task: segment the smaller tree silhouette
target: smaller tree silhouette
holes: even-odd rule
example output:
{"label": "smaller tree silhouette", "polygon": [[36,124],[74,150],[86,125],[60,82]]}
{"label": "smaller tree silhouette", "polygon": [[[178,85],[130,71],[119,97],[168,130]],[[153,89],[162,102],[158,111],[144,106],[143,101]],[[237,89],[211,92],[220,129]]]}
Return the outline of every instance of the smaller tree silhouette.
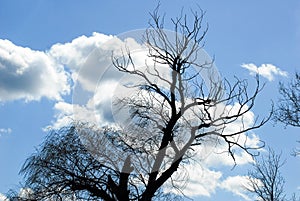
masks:
{"label": "smaller tree silhouette", "polygon": [[268,155],[265,157],[261,157],[261,159],[256,161],[253,165],[254,170],[248,172],[249,180],[249,186],[245,188],[252,194],[254,194],[257,198],[257,200],[264,201],[284,201],[286,196],[284,192],[284,187],[285,181],[280,172],[280,168],[284,165],[284,163],[281,158],[281,154],[276,154],[275,151],[270,148],[268,150]]}
{"label": "smaller tree silhouette", "polygon": [[292,201],[300,201],[300,197],[297,197],[295,193],[291,196],[293,197],[289,200]]}
{"label": "smaller tree silhouette", "polygon": [[[277,108],[274,114],[274,120],[282,123],[286,125],[287,126],[289,125],[295,127],[300,127],[300,73],[296,72],[294,77],[286,86],[284,83],[280,82],[279,88],[279,92],[281,96],[281,98],[279,99]],[[300,150],[298,149],[294,150],[294,155],[300,155]]]}
{"label": "smaller tree silhouette", "polygon": [[278,107],[276,111],[274,116],[275,120],[291,126],[300,127],[300,73],[296,72],[294,77],[286,86],[284,83],[280,82],[279,88],[279,92],[281,96],[281,97],[278,102]]}

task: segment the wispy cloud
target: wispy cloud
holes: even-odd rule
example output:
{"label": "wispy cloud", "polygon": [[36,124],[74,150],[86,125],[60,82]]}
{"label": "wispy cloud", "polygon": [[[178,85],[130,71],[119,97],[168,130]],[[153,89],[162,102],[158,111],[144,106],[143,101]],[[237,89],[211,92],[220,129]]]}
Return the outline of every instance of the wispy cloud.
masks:
{"label": "wispy cloud", "polygon": [[4,134],[10,134],[12,131],[12,129],[10,128],[0,128],[0,137]]}
{"label": "wispy cloud", "polygon": [[250,75],[254,75],[258,74],[266,78],[270,81],[272,81],[274,80],[274,76],[278,75],[279,76],[287,77],[288,75],[289,74],[285,71],[284,71],[277,67],[272,64],[263,64],[260,66],[259,67],[252,63],[248,63],[250,64],[243,64],[240,66],[250,71]]}

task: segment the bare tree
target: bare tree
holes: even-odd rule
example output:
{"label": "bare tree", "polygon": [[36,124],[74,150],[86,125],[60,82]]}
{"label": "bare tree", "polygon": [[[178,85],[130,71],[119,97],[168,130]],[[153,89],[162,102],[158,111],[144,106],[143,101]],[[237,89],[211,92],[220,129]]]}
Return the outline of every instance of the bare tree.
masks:
{"label": "bare tree", "polygon": [[[246,141],[240,140],[239,135],[260,127],[269,119],[264,119],[249,127],[242,127],[236,131],[227,132],[226,128],[239,121],[244,125],[243,116],[253,108],[255,99],[261,89],[258,78],[256,88],[251,95],[247,90],[247,81],[237,79],[233,84],[226,80],[222,81],[214,79],[212,72],[209,77],[210,87],[205,94],[204,83],[199,81],[199,71],[212,68],[212,63],[208,62],[198,63],[197,55],[201,50],[201,43],[208,29],[201,32],[202,28],[203,13],[193,13],[193,22],[189,27],[189,21],[185,15],[172,20],[175,28],[175,35],[172,39],[163,28],[163,21],[156,11],[152,14],[153,24],[146,32],[144,37],[148,50],[148,57],[152,58],[154,65],[136,66],[130,50],[120,58],[113,58],[113,64],[118,70],[134,77],[138,77],[139,81],[127,86],[136,89],[136,95],[129,96],[118,100],[116,104],[131,111],[131,117],[135,119],[134,124],[129,130],[138,126],[154,133],[158,140],[153,141],[153,135],[146,136],[144,147],[151,147],[153,155],[146,151],[151,156],[149,172],[139,174],[146,177],[145,189],[141,196],[141,200],[150,200],[157,190],[170,178],[184,160],[188,159],[193,147],[206,143],[212,139],[219,143],[226,143],[228,152],[235,161],[234,149],[239,148],[250,154],[253,147],[248,147]],[[163,76],[161,65],[167,66],[170,77]],[[226,109],[226,107],[238,103],[238,110]],[[133,135],[135,139],[137,135]]]}
{"label": "bare tree", "polygon": [[295,193],[294,193],[291,198],[290,201],[300,201],[300,197],[297,197]]}
{"label": "bare tree", "polygon": [[247,188],[247,190],[257,197],[257,200],[268,201],[282,201],[286,200],[286,196],[284,192],[284,185],[285,181],[280,172],[280,168],[282,167],[284,163],[281,159],[281,154],[277,155],[273,150],[269,148],[268,150],[268,154],[266,157],[262,157],[253,164],[254,170],[248,173],[249,179],[249,185]]}
{"label": "bare tree", "polygon": [[[79,123],[66,127],[64,127],[59,130],[51,132],[37,151],[37,152],[27,159],[20,172],[27,179],[23,185],[24,189],[29,189],[22,195],[18,192],[12,190],[7,194],[10,200],[14,201],[63,200],[104,200],[108,201],[121,200],[139,200],[138,187],[129,177],[124,168],[128,168],[124,163],[123,171],[116,171],[110,159],[113,153],[103,153],[102,157],[97,159],[85,148],[80,139],[80,133],[87,129],[89,133],[97,134],[97,143],[101,143],[108,139],[113,139],[117,134],[114,130],[106,128],[100,130],[87,124]],[[179,199],[175,196],[157,191],[154,197],[160,200],[174,200]],[[128,157],[125,162],[129,160]]]}
{"label": "bare tree", "polygon": [[280,81],[279,90],[281,97],[279,100],[278,107],[276,111],[274,116],[275,120],[281,122],[286,125],[292,125],[290,126],[300,127],[300,75],[297,71],[294,78],[286,85]]}
{"label": "bare tree", "polygon": [[77,199],[91,200],[96,200],[96,198],[100,197],[104,200],[114,200],[107,192],[108,186],[104,184],[108,177],[114,177],[117,173],[103,163],[96,160],[84,147],[80,141],[77,128],[84,125],[78,125],[62,128],[56,132],[54,131],[50,133],[43,144],[37,152],[27,159],[20,172],[26,179],[25,186],[31,189],[33,193],[23,197],[13,192],[9,195],[12,199],[21,200],[63,200],[72,199],[75,195]]}
{"label": "bare tree", "polygon": [[[126,75],[130,76],[130,82],[124,83],[122,87],[129,89],[130,93],[125,96],[120,95],[114,103],[117,108],[115,115],[123,115],[122,110],[129,114],[124,124],[113,128],[94,129],[89,126],[75,126],[61,133],[71,133],[63,136],[51,134],[39,151],[27,160],[21,172],[25,175],[27,186],[33,189],[37,194],[39,200],[53,197],[59,200],[66,196],[73,196],[87,200],[134,200],[147,201],[157,198],[174,200],[162,191],[162,186],[169,180],[174,181],[174,173],[188,162],[195,153],[196,148],[204,144],[213,142],[215,146],[226,145],[228,153],[235,162],[235,151],[238,149],[252,155],[256,153],[251,150],[261,148],[248,146],[247,139],[248,132],[263,126],[271,117],[257,120],[249,126],[244,118],[254,106],[255,100],[262,88],[257,77],[254,91],[249,93],[247,81],[236,78],[232,83],[227,80],[220,80],[213,68],[213,61],[205,60],[199,63],[199,56],[201,52],[203,39],[207,32],[207,28],[202,25],[204,13],[192,12],[191,18],[184,14],[173,20],[174,30],[172,37],[163,29],[164,19],[160,17],[156,9],[152,14],[152,23],[145,33],[143,43],[148,51],[148,57],[152,62],[145,61],[145,66],[137,66],[132,53],[127,48],[122,57],[113,56],[113,66]],[[72,137],[75,132],[86,137],[80,140],[87,146],[82,147],[77,139]],[[208,84],[205,85],[200,75],[203,70],[207,71]],[[241,125],[236,129],[228,129],[234,124]],[[122,153],[121,157],[116,152]]]}
{"label": "bare tree", "polygon": [[[279,99],[277,108],[274,114],[274,120],[282,123],[286,125],[287,126],[289,125],[295,127],[300,127],[300,75],[297,71],[294,78],[286,85],[280,81],[279,86],[279,92],[281,96],[281,98]],[[295,149],[293,154],[298,155],[300,155],[300,151],[299,149]]]}

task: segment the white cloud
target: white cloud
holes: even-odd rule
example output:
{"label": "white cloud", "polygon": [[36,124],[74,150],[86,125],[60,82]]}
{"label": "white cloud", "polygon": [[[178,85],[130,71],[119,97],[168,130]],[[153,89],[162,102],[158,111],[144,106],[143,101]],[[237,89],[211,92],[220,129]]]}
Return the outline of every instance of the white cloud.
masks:
{"label": "white cloud", "polygon": [[10,128],[0,128],[0,138],[1,136],[1,135],[6,134],[10,134],[12,131],[12,129]]}
{"label": "white cloud", "polygon": [[113,122],[112,107],[111,101],[114,94],[114,92],[117,82],[112,80],[113,81],[102,82],[100,86],[96,90],[94,94],[89,97],[77,97],[82,99],[76,101],[82,103],[80,104],[75,102],[71,103],[66,102],[62,101],[58,102],[54,105],[54,109],[55,113],[54,117],[55,119],[49,127],[50,128],[58,129],[64,126],[66,126],[75,121],[84,122],[88,122],[99,126],[103,126]]}
{"label": "white cloud", "polygon": [[37,51],[27,48],[15,45],[11,41],[0,39],[0,101],[4,101],[20,99],[24,99],[25,101],[38,100],[43,97],[55,100],[62,100],[61,96],[70,92],[70,84],[69,79],[78,79],[78,84],[86,90],[92,91],[95,90],[98,81],[106,71],[104,79],[119,78],[120,74],[117,70],[110,72],[106,72],[108,66],[111,65],[111,57],[113,52],[117,55],[121,54],[120,48],[129,44],[131,48],[137,48],[138,44],[132,39],[127,39],[123,41],[114,36],[110,36],[98,33],[93,33],[91,37],[81,36],[68,43],[62,44],[54,44],[49,50],[41,51]]}
{"label": "white cloud", "polygon": [[232,176],[228,177],[223,181],[220,183],[219,187],[235,194],[236,195],[241,197],[245,199],[246,200],[252,200],[247,196],[247,192],[246,187],[247,187],[249,182],[248,177],[249,176],[241,176],[237,175],[239,176]]}
{"label": "white cloud", "polygon": [[8,134],[12,132],[12,129],[10,128],[0,128],[0,133],[7,133]]}
{"label": "white cloud", "polygon": [[[214,171],[210,170],[206,167],[199,164],[195,162],[187,165],[183,168],[181,168],[176,172],[172,175],[173,183],[169,180],[167,182],[164,186],[164,192],[171,192],[176,194],[180,194],[182,193],[187,196],[194,197],[199,196],[203,196],[210,197],[215,191],[217,187],[222,174],[220,171]],[[177,190],[180,188],[181,192]],[[175,185],[178,188],[174,188]]]}
{"label": "white cloud", "polygon": [[55,116],[54,114],[55,121],[53,121],[51,126],[46,127],[45,130],[50,129],[58,129],[64,126],[66,126],[70,125],[73,121],[73,105],[69,103],[62,101],[61,102],[57,102],[54,106]]}
{"label": "white cloud", "polygon": [[84,36],[84,35],[77,38],[76,38],[70,42],[63,44],[59,43],[55,44],[50,48],[49,53],[52,57],[56,59],[58,62],[68,66],[70,68],[79,70],[79,69],[84,63],[89,55],[95,48],[99,48],[103,46],[100,46],[109,40],[113,38],[113,36],[109,36],[102,34],[94,32],[91,37]]}
{"label": "white cloud", "polygon": [[102,81],[114,79],[119,79],[123,74],[118,71],[117,69],[112,66],[112,54],[116,57],[122,56],[122,50],[126,52],[125,48],[136,50],[141,49],[141,45],[137,43],[134,39],[130,38],[122,40],[115,36],[107,35],[102,34],[94,32],[91,37],[81,36],[75,39],[69,43],[61,44],[57,44],[53,45],[49,51],[49,53],[57,62],[62,64],[66,66],[71,69],[72,73],[72,77],[77,83],[81,85],[83,89],[93,92],[98,84],[98,81]]}
{"label": "white cloud", "polygon": [[44,130],[51,129],[58,129],[64,126],[69,126],[72,122],[77,121],[93,123],[98,123],[97,119],[97,115],[93,109],[88,107],[84,105],[83,106],[69,103],[65,102],[59,102],[54,105],[55,114],[54,119],[55,117],[55,121],[53,121],[51,126],[49,126]]}
{"label": "white cloud", "polygon": [[56,63],[46,52],[31,50],[32,49],[18,46],[7,40],[0,39],[0,101],[4,101],[20,99],[25,99],[26,101],[37,100],[43,97],[56,100],[60,100],[62,95],[67,94],[69,91],[68,79],[67,74],[64,70],[63,66]]}
{"label": "white cloud", "polygon": [[235,155],[234,153],[235,158],[235,162],[233,159],[229,154],[226,149],[227,148],[225,145],[221,145],[218,147],[211,148],[212,150],[210,154],[208,154],[204,160],[204,163],[209,167],[231,166],[233,167],[235,164],[236,162],[236,165],[244,165],[249,163],[253,161],[252,157],[248,154],[245,152],[240,150],[236,150]]}
{"label": "white cloud", "polygon": [[49,54],[58,62],[70,68],[71,70],[73,80],[76,84],[73,89],[73,103],[66,103],[62,100],[53,107],[56,112],[55,118],[57,119],[53,123],[53,127],[56,128],[63,125],[68,124],[73,120],[88,120],[94,123],[100,124],[104,124],[112,120],[112,106],[111,102],[113,98],[120,98],[115,95],[121,92],[116,89],[117,83],[121,80],[127,79],[128,74],[120,73],[112,64],[112,51],[114,56],[118,57],[122,56],[121,48],[125,52],[125,48],[133,51],[132,56],[136,62],[135,63],[139,66],[145,66],[145,61],[147,57],[147,52],[144,47],[131,38],[127,38],[122,40],[114,36],[109,36],[98,33],[93,33],[91,37],[81,36],[68,43],[53,45],[49,51]]}
{"label": "white cloud", "polygon": [[285,77],[289,76],[287,75],[289,74],[285,71],[284,71],[277,67],[272,64],[262,64],[262,65],[258,67],[254,64],[252,63],[248,63],[250,64],[242,64],[241,66],[246,69],[249,70],[251,75],[255,75],[258,74],[266,78],[270,81],[274,80],[274,76],[277,75]]}
{"label": "white cloud", "polygon": [[[211,137],[206,140],[205,138],[205,146],[204,143],[196,149],[197,154],[197,160],[201,160],[205,163],[207,167],[231,166],[238,165],[244,165],[253,162],[253,158],[248,154],[244,151],[237,147],[232,147],[234,154],[235,162],[232,157],[228,152],[228,144],[220,137]],[[249,128],[254,125],[255,116],[253,112],[249,111],[249,112],[245,114],[240,117],[234,122],[226,125],[222,133],[224,135],[239,132],[242,130]],[[253,133],[242,133],[236,136],[228,137],[231,141],[237,142],[245,147],[259,148],[261,144],[259,137]],[[240,106],[238,103],[232,105],[222,106],[216,109],[216,112],[212,112],[216,118],[223,116],[232,115],[238,113]]]}

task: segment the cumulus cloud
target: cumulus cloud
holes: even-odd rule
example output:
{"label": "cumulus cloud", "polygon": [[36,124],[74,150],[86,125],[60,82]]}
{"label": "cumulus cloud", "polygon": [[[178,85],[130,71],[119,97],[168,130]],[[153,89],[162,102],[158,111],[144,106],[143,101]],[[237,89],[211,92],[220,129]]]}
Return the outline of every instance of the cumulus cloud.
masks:
{"label": "cumulus cloud", "polygon": [[184,167],[185,169],[181,169],[172,176],[173,181],[168,181],[164,186],[164,191],[167,193],[171,192],[179,195],[183,194],[186,196],[194,198],[199,196],[210,197],[215,193],[217,189],[224,190],[230,192],[234,195],[243,199],[244,200],[252,200],[249,196],[246,188],[249,188],[249,180],[248,176],[243,176],[239,175],[233,176],[229,176],[222,179],[224,175],[221,171],[215,171],[201,165],[189,164]]}
{"label": "cumulus cloud", "polygon": [[[215,191],[219,180],[222,175],[223,174],[219,171],[214,171],[207,168],[202,168],[202,172],[196,169],[200,167],[194,166],[187,166],[190,176],[188,180],[189,183],[184,190],[185,194],[191,196],[205,196],[210,197]],[[201,174],[198,173],[201,172]]]}
{"label": "cumulus cloud", "polygon": [[11,41],[0,39],[0,101],[6,101],[20,99],[24,99],[25,101],[38,100],[43,97],[54,100],[62,100],[61,96],[70,93],[70,79],[76,82],[78,78],[78,82],[85,90],[93,91],[97,85],[98,80],[106,73],[104,79],[116,78],[117,71],[106,72],[108,66],[111,65],[111,60],[112,52],[117,56],[121,55],[121,47],[125,48],[128,44],[132,48],[137,48],[139,44],[130,38],[123,41],[116,37],[97,33],[93,33],[91,37],[81,36],[68,43],[61,44],[61,43],[54,44],[49,50],[42,51],[38,51],[28,48],[15,45]]}
{"label": "cumulus cloud", "polygon": [[[147,52],[144,46],[136,42],[134,38],[126,37],[122,40],[115,36],[109,36],[98,33],[93,33],[91,37],[82,36],[75,39],[69,43],[61,44],[55,44],[50,48],[49,53],[57,62],[69,67],[72,74],[72,78],[75,83],[73,90],[73,96],[72,103],[68,103],[63,101],[58,102],[54,107],[55,113],[55,120],[53,123],[53,128],[57,128],[62,125],[69,124],[72,120],[89,121],[98,125],[103,125],[113,120],[112,109],[112,99],[116,99],[121,98],[117,95],[122,92],[123,88],[117,87],[118,83],[123,81],[132,82],[130,75],[122,73],[112,66],[112,55],[116,58],[121,57],[126,50],[133,51],[131,55],[137,66],[141,66],[145,68],[145,61],[150,65],[147,59]],[[130,64],[127,68],[133,68]],[[145,71],[145,69],[140,70]]]}
{"label": "cumulus cloud", "polygon": [[114,79],[120,79],[121,73],[117,69],[112,67],[112,55],[117,58],[122,56],[123,52],[126,52],[126,49],[135,51],[135,56],[139,51],[137,50],[143,49],[142,46],[133,39],[129,37],[122,40],[116,36],[106,35],[94,32],[90,37],[85,36],[81,36],[75,39],[68,43],[62,44],[55,44],[50,48],[49,53],[56,61],[70,68],[72,73],[72,77],[76,83],[81,85],[83,89],[93,92],[95,89],[99,81],[104,81]]}
{"label": "cumulus cloud", "polygon": [[237,175],[239,176],[230,176],[225,179],[225,180],[220,183],[219,187],[235,194],[236,195],[241,197],[245,199],[246,200],[253,200],[248,197],[246,187],[248,187],[249,180],[248,176],[241,176]]}
{"label": "cumulus cloud", "polygon": [[266,78],[270,81],[272,81],[274,80],[274,76],[277,75],[285,77],[289,76],[287,75],[289,74],[285,71],[284,71],[277,67],[272,64],[263,64],[260,66],[259,67],[252,63],[248,63],[250,64],[243,64],[240,66],[250,71],[250,75],[254,75],[258,74]]}
{"label": "cumulus cloud", "polygon": [[[197,196],[201,196],[210,197],[215,191],[220,181],[221,175],[222,177],[222,172],[218,171],[213,171],[202,165],[193,161],[192,163],[188,164],[184,167],[181,167],[172,177],[172,181],[168,180],[164,186],[164,190],[166,193],[171,192],[176,194],[180,194],[182,193],[187,196],[193,197]],[[177,190],[180,189],[180,191]]]}
{"label": "cumulus cloud", "polygon": [[[244,151],[237,147],[232,147],[234,154],[235,162],[232,157],[228,152],[228,144],[221,139],[217,137],[210,137],[209,139],[205,140],[205,144],[203,144],[196,149],[197,154],[197,160],[203,161],[204,164],[208,167],[229,166],[240,165],[244,165],[253,162],[253,158],[248,154]],[[223,131],[223,135],[239,132],[242,130],[252,127],[255,121],[255,116],[253,112],[249,111],[240,117],[234,122],[227,124]],[[261,141],[258,136],[254,133],[243,133],[231,137],[230,140],[242,145],[245,147],[259,148],[261,144]],[[211,114],[218,115],[215,117],[223,116],[232,115],[238,112],[240,106],[237,102],[232,105],[226,105],[228,106],[221,105]]]}
{"label": "cumulus cloud", "polygon": [[74,103],[69,103],[64,101],[60,101],[55,104],[53,108],[55,112],[54,119],[51,126],[45,128],[46,130],[50,128],[58,129],[64,126],[70,125],[74,121],[84,122],[88,122],[99,126],[103,126],[114,123],[113,113],[112,108],[112,98],[114,94],[115,89],[118,83],[112,80],[112,81],[101,82],[101,87],[97,88],[94,94],[91,94],[86,96],[82,93],[73,98]]}
{"label": "cumulus cloud", "polygon": [[84,35],[77,38],[76,38],[70,42],[62,44],[60,43],[55,44],[50,48],[49,53],[52,57],[56,59],[58,62],[68,66],[70,68],[75,69],[79,69],[81,66],[86,60],[89,55],[95,48],[99,48],[101,44],[102,44],[113,37],[102,34],[94,32],[91,37],[84,36]]}
{"label": "cumulus cloud", "polygon": [[62,65],[60,65],[53,60],[46,52],[31,50],[33,49],[18,46],[7,40],[0,39],[0,101],[6,101],[10,100],[23,99],[27,101],[38,100],[44,97],[55,100],[60,100],[62,95],[67,94],[69,91],[68,76]]}
{"label": "cumulus cloud", "polygon": [[70,125],[73,121],[87,122],[96,124],[98,122],[96,118],[97,118],[97,115],[93,109],[87,106],[83,105],[83,106],[75,104],[68,103],[63,101],[61,102],[57,102],[54,106],[55,115],[54,116],[55,120],[53,121],[51,126],[46,127],[45,130],[50,129],[58,129],[64,126],[66,126]]}
{"label": "cumulus cloud", "polygon": [[[234,162],[230,155],[224,152],[224,147],[210,147],[203,144],[207,148],[206,152],[203,151],[202,148],[195,148],[197,154],[193,160],[200,162],[198,164],[194,163],[191,163],[185,166],[184,169],[179,169],[177,174],[175,174],[175,179],[179,175],[188,175],[183,178],[179,178],[179,182],[175,184],[183,190],[180,192],[175,189],[171,191],[177,194],[181,194],[181,192],[185,195],[191,197],[199,196],[203,196],[210,197],[218,188],[227,190],[240,197],[247,199],[244,187],[247,182],[247,177],[238,175],[234,176],[224,177],[223,172],[214,170],[213,169],[222,167],[226,166],[230,168],[234,166]],[[248,164],[253,161],[252,157],[244,152],[236,150],[237,153],[235,154],[236,160],[236,164],[241,165],[239,166]],[[166,190],[171,189],[167,187]],[[216,153],[219,151],[221,153]]]}

